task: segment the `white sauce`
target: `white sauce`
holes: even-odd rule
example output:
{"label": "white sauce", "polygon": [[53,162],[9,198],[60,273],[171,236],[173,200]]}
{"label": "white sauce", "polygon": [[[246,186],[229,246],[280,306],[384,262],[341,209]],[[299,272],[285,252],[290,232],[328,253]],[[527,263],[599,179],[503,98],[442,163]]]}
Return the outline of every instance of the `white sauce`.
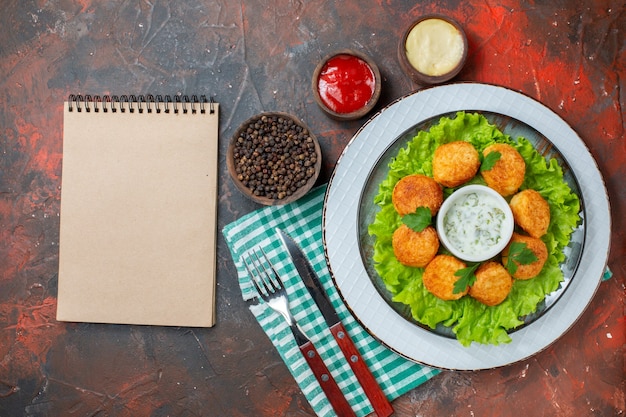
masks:
{"label": "white sauce", "polygon": [[452,205],[445,215],[444,220],[444,231],[451,244],[459,251],[469,256],[476,256],[489,251],[500,242],[505,219],[505,213],[498,205],[497,201],[492,195],[473,193],[469,193]]}
{"label": "white sauce", "polygon": [[439,76],[447,73],[454,69],[457,64],[461,61],[464,50],[464,46],[463,37],[456,27],[444,20],[434,18],[424,20],[415,25],[409,33],[407,37],[405,45],[407,57],[411,65],[421,73],[432,76]]}

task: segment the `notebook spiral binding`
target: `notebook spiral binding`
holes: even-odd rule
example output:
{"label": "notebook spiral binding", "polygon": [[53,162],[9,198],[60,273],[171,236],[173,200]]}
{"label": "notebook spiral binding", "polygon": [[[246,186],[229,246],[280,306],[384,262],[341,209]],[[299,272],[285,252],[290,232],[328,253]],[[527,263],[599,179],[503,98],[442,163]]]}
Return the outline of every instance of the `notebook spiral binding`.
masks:
{"label": "notebook spiral binding", "polygon": [[141,113],[172,113],[194,114],[198,113],[203,114],[207,113],[207,103],[208,105],[208,114],[215,113],[213,96],[209,99],[204,95],[199,96],[177,95],[155,95],[123,95],[119,96],[115,95],[83,95],[78,95],[70,94],[68,101],[68,109],[71,113],[75,110],[78,112],[95,112],[114,113],[118,112]]}

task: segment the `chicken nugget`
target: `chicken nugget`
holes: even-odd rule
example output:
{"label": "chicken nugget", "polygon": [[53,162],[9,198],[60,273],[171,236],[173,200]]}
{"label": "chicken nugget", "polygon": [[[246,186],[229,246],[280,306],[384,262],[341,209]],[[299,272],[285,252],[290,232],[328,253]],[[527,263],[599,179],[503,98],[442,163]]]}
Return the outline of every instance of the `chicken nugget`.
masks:
{"label": "chicken nugget", "polygon": [[481,264],[478,268],[475,273],[476,280],[469,290],[469,295],[487,306],[494,306],[499,304],[505,300],[510,292],[513,284],[513,280],[511,276],[503,265],[493,261]]}
{"label": "chicken nugget", "polygon": [[517,224],[532,237],[539,238],[547,232],[550,222],[550,207],[547,201],[543,198],[539,192],[531,189],[526,189],[514,195],[510,202],[510,207],[513,213],[514,219]]}
{"label": "chicken nugget", "polygon": [[491,169],[480,172],[488,186],[492,188],[504,197],[514,194],[519,188],[524,181],[525,171],[525,161],[516,149],[512,145],[498,143],[490,146],[484,149],[483,154],[485,157],[492,152],[500,152],[500,157]]}
{"label": "chicken nugget", "polygon": [[454,293],[454,284],[461,277],[454,275],[457,271],[466,267],[466,264],[453,256],[440,254],[436,256],[426,267],[423,274],[423,284],[427,290],[437,297],[443,300],[456,300],[467,294],[469,287],[462,292]]}
{"label": "chicken nugget", "polygon": [[548,257],[548,251],[546,245],[541,239],[516,233],[513,233],[512,239],[502,253],[502,263],[506,268],[509,260],[509,252],[512,243],[517,242],[525,243],[527,248],[534,253],[537,258],[537,260],[529,264],[521,264],[514,259],[512,260],[517,266],[517,270],[512,275],[515,279],[526,280],[535,277],[540,273]]}
{"label": "chicken nugget", "polygon": [[471,143],[463,141],[456,141],[441,145],[435,150],[432,162],[433,174],[433,179],[445,187],[456,187],[472,179],[476,174],[480,166],[480,160],[478,152]]}
{"label": "chicken nugget", "polygon": [[396,184],[392,192],[392,202],[397,212],[402,216],[410,213],[414,213],[418,207],[428,207],[431,211],[433,217],[438,211],[443,201],[443,191],[440,185],[433,179],[427,176],[418,174],[413,174],[402,178]]}
{"label": "chicken nugget", "polygon": [[439,241],[437,233],[434,227],[429,226],[420,232],[415,231],[403,223],[394,233],[392,237],[392,244],[395,255],[399,262],[406,266],[415,267],[424,267],[434,258],[439,248]]}

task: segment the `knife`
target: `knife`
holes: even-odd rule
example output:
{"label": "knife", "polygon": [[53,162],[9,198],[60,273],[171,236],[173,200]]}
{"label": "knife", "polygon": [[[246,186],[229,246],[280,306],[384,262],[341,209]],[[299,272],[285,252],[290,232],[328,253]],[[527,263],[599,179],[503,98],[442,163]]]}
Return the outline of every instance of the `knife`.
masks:
{"label": "knife", "polygon": [[388,417],[394,412],[393,408],[368,368],[339,318],[322,284],[303,251],[287,233],[277,228],[276,230],[284,245],[288,250],[290,257],[306,287],[317,305],[339,346],[372,405],[378,417]]}

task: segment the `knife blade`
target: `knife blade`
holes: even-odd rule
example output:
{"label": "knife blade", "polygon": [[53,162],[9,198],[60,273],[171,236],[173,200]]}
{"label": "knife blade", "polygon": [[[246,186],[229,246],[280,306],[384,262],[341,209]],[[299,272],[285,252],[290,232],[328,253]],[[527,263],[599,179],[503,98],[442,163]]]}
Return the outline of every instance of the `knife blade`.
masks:
{"label": "knife blade", "polygon": [[388,417],[394,412],[393,408],[367,366],[342,323],[327,294],[318,276],[303,251],[291,236],[282,230],[277,228],[277,232],[304,284],[308,290],[323,316],[333,335],[374,409],[378,417]]}

